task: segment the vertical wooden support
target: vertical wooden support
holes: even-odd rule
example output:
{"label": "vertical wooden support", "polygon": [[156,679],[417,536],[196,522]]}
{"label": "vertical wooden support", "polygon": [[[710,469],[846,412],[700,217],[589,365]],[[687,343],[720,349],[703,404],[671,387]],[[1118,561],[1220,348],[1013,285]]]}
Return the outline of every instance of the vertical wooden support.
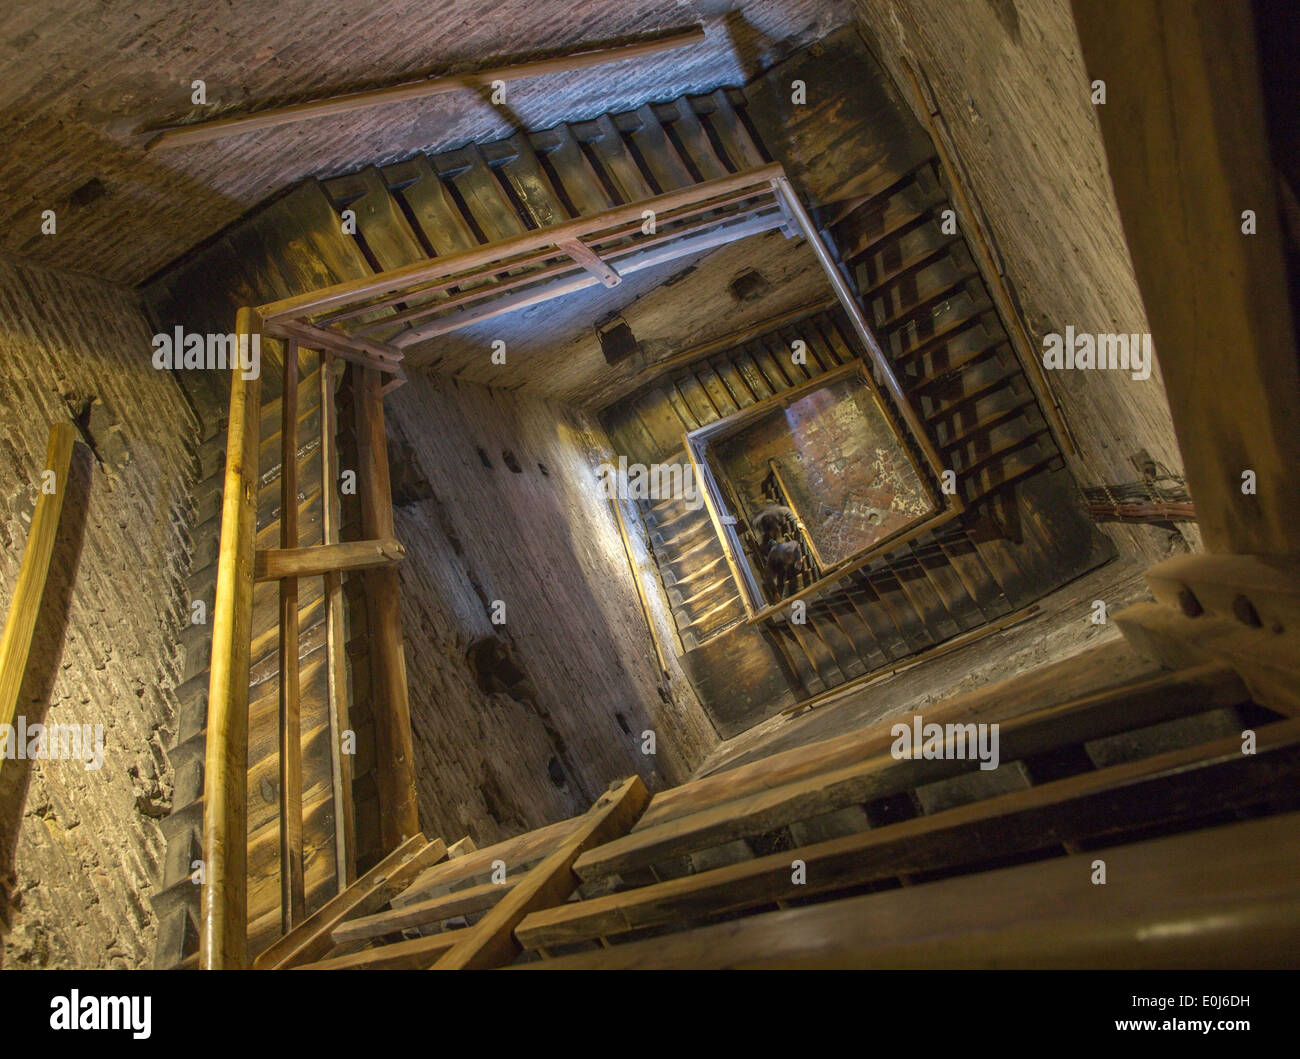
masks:
{"label": "vertical wooden support", "polygon": [[[364,576],[370,658],[372,703],[376,736],[376,763],[383,847],[389,851],[419,831],[407,683],[405,669],[398,575],[393,566],[368,570]],[[354,366],[357,447],[359,456],[358,481],[363,537],[373,539],[394,537],[394,527],[380,371]]]}
{"label": "vertical wooden support", "polygon": [[[212,615],[212,640],[206,737],[203,837],[205,875],[201,893],[200,964],[201,969],[243,968],[246,962],[247,903],[247,811],[246,802],[249,675],[259,468],[260,377],[246,380],[236,365],[231,371],[231,394],[216,591]],[[253,309],[245,308],[238,312],[236,331],[242,343],[261,333],[261,322]]]}
{"label": "vertical wooden support", "polygon": [[[343,751],[344,733],[350,731],[342,575],[338,570],[324,574],[324,589],[326,610],[328,705],[331,742],[337,889],[341,893],[355,881],[355,832],[352,790],[352,755]],[[319,403],[322,435],[321,461],[322,543],[329,546],[340,542],[340,516],[337,420],[334,385],[334,357],[327,352],[321,354]]]}
{"label": "vertical wooden support", "polygon": [[[281,913],[282,933],[287,933],[305,918],[299,658],[298,578],[288,577],[279,580],[279,708],[280,848]],[[297,341],[286,340],[281,401],[281,433],[280,548],[289,549],[298,547],[297,425],[299,372]]]}
{"label": "vertical wooden support", "polygon": [[[42,475],[38,485],[38,498],[0,643],[0,725],[13,725],[15,714],[56,540],[60,518],[69,478],[76,431],[72,423],[62,422],[51,426],[43,470],[53,476]],[[51,481],[53,492],[45,492],[46,480]],[[5,757],[0,753],[0,768]]]}
{"label": "vertical wooden support", "polygon": [[[1300,402],[1295,341],[1257,67],[1251,5],[1210,0],[1132,0],[1120,6],[1103,0],[1072,0],[1089,79],[1105,82],[1106,103],[1096,107],[1116,198],[1151,330],[1200,528],[1208,551],[1283,555],[1300,553]],[[1254,472],[1255,493],[1243,493],[1243,472]],[[1255,235],[1243,231],[1246,210],[1253,211]]]}

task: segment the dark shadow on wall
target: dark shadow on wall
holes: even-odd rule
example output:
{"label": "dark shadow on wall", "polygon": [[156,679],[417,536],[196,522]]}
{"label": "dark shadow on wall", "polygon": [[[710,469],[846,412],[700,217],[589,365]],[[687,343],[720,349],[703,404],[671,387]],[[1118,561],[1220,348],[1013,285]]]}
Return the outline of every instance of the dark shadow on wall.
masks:
{"label": "dark shadow on wall", "polygon": [[[78,441],[74,447],[56,539],[17,705],[15,724],[20,715],[27,725],[44,724],[62,661],[73,590],[80,561],[88,513],[94,457],[89,447]],[[0,929],[8,930],[12,926],[14,913],[21,910],[21,895],[17,889],[17,846],[31,778],[32,762],[16,754],[14,760],[6,760],[0,772]],[[83,761],[50,761],[46,767],[85,768]],[[78,723],[77,718],[60,718],[61,723]]]}

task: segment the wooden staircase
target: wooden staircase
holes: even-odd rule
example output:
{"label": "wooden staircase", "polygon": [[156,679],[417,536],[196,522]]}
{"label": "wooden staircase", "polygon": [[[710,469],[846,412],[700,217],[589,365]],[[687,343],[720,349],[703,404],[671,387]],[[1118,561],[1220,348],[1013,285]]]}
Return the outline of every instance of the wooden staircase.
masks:
{"label": "wooden staircase", "polygon": [[823,208],[820,225],[906,391],[948,467],[956,472],[959,492],[968,507],[1042,470],[1063,465],[1062,459],[963,236],[933,160],[927,160],[875,195]]}
{"label": "wooden staircase", "polygon": [[[1016,417],[963,426],[966,442],[989,454],[981,464],[992,476],[957,477],[970,486],[963,495],[967,510],[838,578],[832,585],[796,595],[806,603],[804,622],[796,623],[785,609],[749,627],[739,591],[707,512],[690,510],[681,500],[640,501],[643,528],[686,656],[720,637],[760,635],[796,702],[803,702],[932,649],[1008,625],[1053,588],[1104,559],[1108,547],[1077,509],[1074,491],[1039,414],[1019,372],[1009,360],[996,362],[999,374],[989,390],[984,381],[972,383],[997,401],[1017,403]],[[602,420],[616,449],[632,463],[683,463],[682,436],[855,361],[861,348],[844,311],[833,302],[774,319],[767,327],[734,342],[716,341],[696,356],[683,352],[663,373],[602,412]],[[909,392],[921,395],[915,408],[942,447],[953,406],[934,406],[920,372],[935,371],[936,392],[968,384],[968,360],[950,368],[941,358],[947,347],[937,342],[926,356],[897,362],[908,370]],[[1013,470],[1000,433],[1024,426],[1051,457]],[[963,322],[961,333],[945,328],[954,343],[999,326],[991,305],[984,304],[985,324],[976,315]],[[796,339],[806,343],[807,361],[797,365],[789,353]],[[1010,356],[1004,341],[986,349]],[[1018,524],[1009,527],[999,522],[1008,512]],[[701,667],[717,664],[712,654]]]}
{"label": "wooden staircase", "polygon": [[[749,916],[758,928],[770,911],[856,900],[870,922],[873,899],[936,916],[954,882],[998,870],[1011,881],[1046,858],[1076,859],[1086,880],[1093,861],[1123,854],[1128,842],[1193,832],[1230,843],[1236,829],[1274,833],[1295,826],[1295,815],[1238,823],[1300,807],[1300,723],[1258,706],[1231,667],[1213,663],[1174,672],[1155,672],[1059,702],[1049,672],[1029,684],[1011,682],[939,704],[924,714],[924,723],[999,723],[999,765],[991,771],[955,755],[951,736],[943,756],[895,753],[892,725],[912,715],[698,780],[648,798],[635,778],[613,787],[589,813],[479,850],[463,840],[450,853],[438,842],[410,844],[264,955],[259,966],[359,969],[484,966],[540,961],[539,966],[720,966],[728,963],[726,946],[711,955],[695,937],[711,922]],[[942,963],[995,962],[999,948],[1015,940],[994,930],[984,937],[978,953],[956,948]],[[908,945],[893,938],[880,966],[909,962]],[[1104,648],[1093,663],[1083,656],[1066,665],[1077,680],[1083,664],[1103,665]],[[1242,754],[1242,730],[1257,733],[1257,753]],[[1078,954],[1064,943],[1052,962],[1069,966]],[[1268,884],[1290,886],[1284,867],[1274,866]],[[969,906],[964,914],[976,926],[987,909]],[[1201,903],[1232,898],[1220,892],[1205,892]],[[1128,952],[1119,947],[1111,960],[1121,964]],[[1243,894],[1263,880],[1242,880]],[[1293,842],[1285,861],[1295,870]]]}
{"label": "wooden staircase", "polygon": [[[204,245],[145,285],[145,302],[159,331],[230,333],[239,308],[299,295],[436,256],[443,256],[762,164],[766,159],[750,135],[739,93],[723,90],[482,145],[298,185]],[[350,782],[354,801],[353,846],[346,866],[335,855],[335,832],[341,824],[326,716],[330,700],[325,646],[331,634],[323,577],[303,578],[298,601],[305,912],[319,908],[382,855],[380,798],[369,747],[375,728],[364,665],[344,693],[361,746]],[[203,861],[202,824],[211,623],[188,629],[178,731],[171,753],[177,781],[173,812],[162,823],[168,849],[159,892],[153,898],[160,924],[155,965],[168,968],[192,960],[198,943],[199,905],[196,865]],[[250,670],[249,786],[249,952],[261,952],[280,932],[278,812],[282,796],[275,763],[281,612],[273,583],[255,592]],[[300,548],[322,544],[322,376],[316,355],[302,353],[295,415],[300,431],[295,480],[301,485],[297,522]],[[257,547],[274,547],[283,529],[280,515],[283,343],[263,342],[258,469]],[[189,590],[213,610],[227,441],[224,420],[206,422]],[[360,663],[367,653],[367,618],[360,576],[342,577],[348,656]],[[326,379],[340,446],[355,451],[353,389],[335,363]],[[197,406],[224,408],[228,397],[220,372],[183,373]],[[355,541],[362,533],[362,511],[346,502],[337,531]]]}

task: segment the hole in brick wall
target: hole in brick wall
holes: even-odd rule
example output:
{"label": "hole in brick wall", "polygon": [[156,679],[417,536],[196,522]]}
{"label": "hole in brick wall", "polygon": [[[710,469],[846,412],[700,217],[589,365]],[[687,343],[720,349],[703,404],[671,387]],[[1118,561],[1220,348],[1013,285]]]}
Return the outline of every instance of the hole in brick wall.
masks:
{"label": "hole in brick wall", "polygon": [[466,657],[480,690],[488,695],[502,693],[520,701],[530,702],[536,700],[536,693],[526,672],[514,659],[508,645],[497,635],[488,635],[475,639],[467,649]]}
{"label": "hole in brick wall", "polygon": [[548,775],[552,782],[557,788],[561,788],[565,785],[566,779],[566,775],[558,757],[552,756],[548,763],[547,769]]}
{"label": "hole in brick wall", "polygon": [[388,443],[388,453],[393,504],[398,507],[409,506],[432,498],[434,494],[431,486],[422,473],[413,447],[402,438],[390,436]]}
{"label": "hole in brick wall", "polygon": [[510,471],[514,473],[522,473],[522,468],[517,458],[511,450],[502,450],[502,461]]}
{"label": "hole in brick wall", "polygon": [[729,289],[732,296],[736,301],[743,302],[752,301],[760,298],[770,291],[771,285],[760,273],[752,269],[747,269],[738,274],[729,285]]}
{"label": "hole in brick wall", "polygon": [[543,476],[549,477],[550,473],[548,469],[545,464],[539,461],[537,464],[537,468]]}
{"label": "hole in brick wall", "polygon": [[638,342],[630,327],[621,316],[608,318],[596,325],[596,331],[606,363],[613,365],[637,353],[639,346]]}
{"label": "hole in brick wall", "polygon": [[477,447],[476,450],[478,456],[483,466],[488,469],[492,469],[493,465],[486,451],[481,447]]}
{"label": "hole in brick wall", "polygon": [[615,718],[621,729],[626,734],[631,734],[631,730],[627,720],[624,714],[618,711],[615,711]]}

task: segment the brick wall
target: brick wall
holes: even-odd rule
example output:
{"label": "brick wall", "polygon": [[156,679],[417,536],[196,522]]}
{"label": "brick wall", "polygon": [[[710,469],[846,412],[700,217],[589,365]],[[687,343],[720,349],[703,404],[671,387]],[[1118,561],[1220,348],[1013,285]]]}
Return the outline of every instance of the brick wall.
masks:
{"label": "brick wall", "polygon": [[[394,478],[421,476],[433,494],[396,509],[396,531],[408,553],[399,568],[422,826],[451,842],[468,832],[479,845],[586,810],[612,780],[639,772],[653,789],[682,782],[718,739],[684,678],[677,674],[661,697],[655,658],[613,515],[597,487],[595,468],[607,444],[598,425],[580,413],[543,400],[437,377],[415,376],[386,400],[390,440],[408,445],[409,468],[394,467]],[[498,635],[536,694],[485,691],[465,655],[473,640]],[[651,758],[640,753],[640,733],[654,729],[659,753]],[[494,627],[489,615],[493,600],[504,601],[506,624]]]}
{"label": "brick wall", "polygon": [[[172,739],[179,657],[178,634],[189,614],[182,582],[188,567],[191,488],[197,473],[197,421],[171,375],[152,369],[149,329],[133,292],[97,281],[0,259],[0,594],[0,607],[9,605],[30,524],[51,423],[81,417],[94,450],[79,447],[78,460],[90,472],[79,561],[73,578],[64,641],[46,634],[33,646],[34,668],[47,667],[53,679],[46,722],[104,725],[104,761],[98,771],[67,761],[5,762],[0,800],[0,864],[12,902],[2,964],[6,967],[141,967],[151,962],[154,929],[148,900],[164,848],[157,821],[170,804],[171,776],[163,748]],[[28,680],[18,710],[33,719],[43,711]],[[64,510],[65,524],[80,512]]]}

